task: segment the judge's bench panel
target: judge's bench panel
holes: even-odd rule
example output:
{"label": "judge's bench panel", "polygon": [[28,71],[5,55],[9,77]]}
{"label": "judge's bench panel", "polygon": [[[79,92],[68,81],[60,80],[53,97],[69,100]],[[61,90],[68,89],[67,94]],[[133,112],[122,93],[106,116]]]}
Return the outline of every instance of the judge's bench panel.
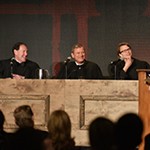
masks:
{"label": "judge's bench panel", "polygon": [[115,121],[117,119],[123,114],[129,112],[133,112],[138,113],[138,80],[82,80],[60,80],[40,79],[42,80],[34,79],[24,79],[20,80],[10,79],[0,79],[0,109],[3,111],[6,118],[5,127],[4,125],[6,131],[14,131],[16,128],[13,116],[13,112],[16,107],[24,104],[28,104],[32,107],[34,114],[35,126],[40,129],[47,130],[47,121],[49,116],[51,112],[57,109],[64,109],[69,115],[71,119],[72,125],[72,136],[75,137],[76,145],[89,145],[88,136],[88,125],[95,117],[100,116],[105,116]]}

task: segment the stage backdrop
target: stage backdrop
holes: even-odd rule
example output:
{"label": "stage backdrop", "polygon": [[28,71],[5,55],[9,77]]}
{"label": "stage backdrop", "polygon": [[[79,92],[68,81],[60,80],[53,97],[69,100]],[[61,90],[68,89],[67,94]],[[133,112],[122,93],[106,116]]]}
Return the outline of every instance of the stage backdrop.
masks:
{"label": "stage backdrop", "polygon": [[107,66],[112,60],[117,59],[116,52],[117,46],[119,42],[125,41],[130,43],[133,49],[133,53],[134,57],[150,62],[150,52],[149,54],[150,46],[150,0],[61,0],[31,0],[12,0],[1,0],[0,3],[0,59],[10,58],[12,55],[11,47],[18,41],[22,41],[28,44],[29,48],[29,59],[37,62],[41,67],[49,70],[52,76],[56,72],[55,64],[66,59],[70,54],[72,45],[78,42],[84,44],[87,50],[87,59],[97,63],[101,68],[104,75],[108,76]]}

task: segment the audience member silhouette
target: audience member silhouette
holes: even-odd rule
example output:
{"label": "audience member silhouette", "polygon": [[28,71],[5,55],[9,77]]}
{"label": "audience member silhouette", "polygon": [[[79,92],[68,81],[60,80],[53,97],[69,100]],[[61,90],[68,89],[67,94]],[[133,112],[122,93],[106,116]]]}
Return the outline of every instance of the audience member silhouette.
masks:
{"label": "audience member silhouette", "polygon": [[18,125],[19,129],[15,132],[13,136],[13,140],[11,142],[11,149],[18,150],[42,150],[43,148],[43,143],[44,139],[48,136],[48,132],[37,129],[34,128],[34,126],[33,115],[34,115],[32,110],[30,106],[28,105],[24,105],[17,107],[14,111],[14,116],[16,125]]}
{"label": "audience member silhouette", "polygon": [[116,124],[116,136],[118,148],[120,150],[134,150],[138,149],[139,144],[142,142],[143,125],[143,121],[141,119],[137,114],[132,113],[128,113],[124,115],[119,118]]}
{"label": "audience member silhouette", "polygon": [[144,139],[144,150],[150,150],[150,133],[146,135]]}
{"label": "audience member silhouette", "polygon": [[46,149],[47,150],[71,150],[75,148],[75,143],[74,138],[71,137],[71,121],[69,116],[65,111],[61,110],[57,110],[53,112],[52,113],[50,116],[47,127],[48,127],[49,135],[49,142],[47,142]]}
{"label": "audience member silhouette", "polygon": [[93,150],[115,150],[116,147],[115,142],[115,123],[114,123],[110,120],[106,118],[102,117],[99,117],[95,119],[90,123],[89,130],[89,137],[91,148]]}
{"label": "audience member silhouette", "polygon": [[6,131],[4,131],[3,125],[4,127],[5,117],[2,111],[0,109],[0,150],[7,150],[8,149],[9,141],[10,137],[11,139],[11,133],[7,133]]}

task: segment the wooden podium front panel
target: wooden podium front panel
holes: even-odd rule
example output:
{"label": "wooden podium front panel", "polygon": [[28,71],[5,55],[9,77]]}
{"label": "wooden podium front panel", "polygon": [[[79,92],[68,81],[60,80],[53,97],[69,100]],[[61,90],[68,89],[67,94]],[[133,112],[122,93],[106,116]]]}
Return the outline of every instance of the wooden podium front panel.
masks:
{"label": "wooden podium front panel", "polygon": [[150,81],[148,84],[147,82],[148,78],[147,80],[147,71],[150,71],[150,70],[144,70],[140,69],[142,70],[138,70],[139,84],[139,114],[142,119],[144,123],[144,127],[143,140],[141,145],[140,146],[140,150],[143,150],[144,148],[144,138],[149,132],[150,134]]}
{"label": "wooden podium front panel", "polygon": [[138,113],[138,81],[112,80],[44,80],[46,79],[38,80],[30,80],[26,79],[22,80],[8,79],[0,79],[0,108],[4,113],[6,117],[5,129],[10,131],[16,128],[13,117],[13,112],[16,107],[23,104],[27,104],[31,106],[35,115],[35,123],[36,127],[47,131],[46,127],[48,118],[51,112],[57,109],[64,109],[69,115],[71,119],[72,125],[72,135],[75,139],[76,145],[89,145],[88,134],[88,128],[89,124],[95,117],[102,116],[108,117],[114,121],[118,119],[122,114],[129,112],[133,112]]}

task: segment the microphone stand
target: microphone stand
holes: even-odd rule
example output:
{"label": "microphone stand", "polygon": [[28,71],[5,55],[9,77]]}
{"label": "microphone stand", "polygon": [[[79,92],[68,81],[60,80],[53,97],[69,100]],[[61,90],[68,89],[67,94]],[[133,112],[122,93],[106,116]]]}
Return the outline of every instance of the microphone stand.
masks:
{"label": "microphone stand", "polygon": [[115,64],[114,67],[114,78],[116,81],[117,77],[117,64]]}
{"label": "microphone stand", "polygon": [[11,58],[10,65],[11,68],[10,69],[11,78],[13,78],[13,62],[14,58]]}
{"label": "microphone stand", "polygon": [[117,65],[123,60],[121,59],[116,60],[118,61],[112,62],[111,63],[114,67],[114,79],[117,80]]}
{"label": "microphone stand", "polygon": [[68,70],[67,63],[65,63],[65,79],[69,78],[68,77]]}
{"label": "microphone stand", "polygon": [[64,62],[65,68],[65,79],[69,78],[68,77],[68,68],[67,64],[70,62],[71,58],[70,56],[68,57],[67,58]]}

